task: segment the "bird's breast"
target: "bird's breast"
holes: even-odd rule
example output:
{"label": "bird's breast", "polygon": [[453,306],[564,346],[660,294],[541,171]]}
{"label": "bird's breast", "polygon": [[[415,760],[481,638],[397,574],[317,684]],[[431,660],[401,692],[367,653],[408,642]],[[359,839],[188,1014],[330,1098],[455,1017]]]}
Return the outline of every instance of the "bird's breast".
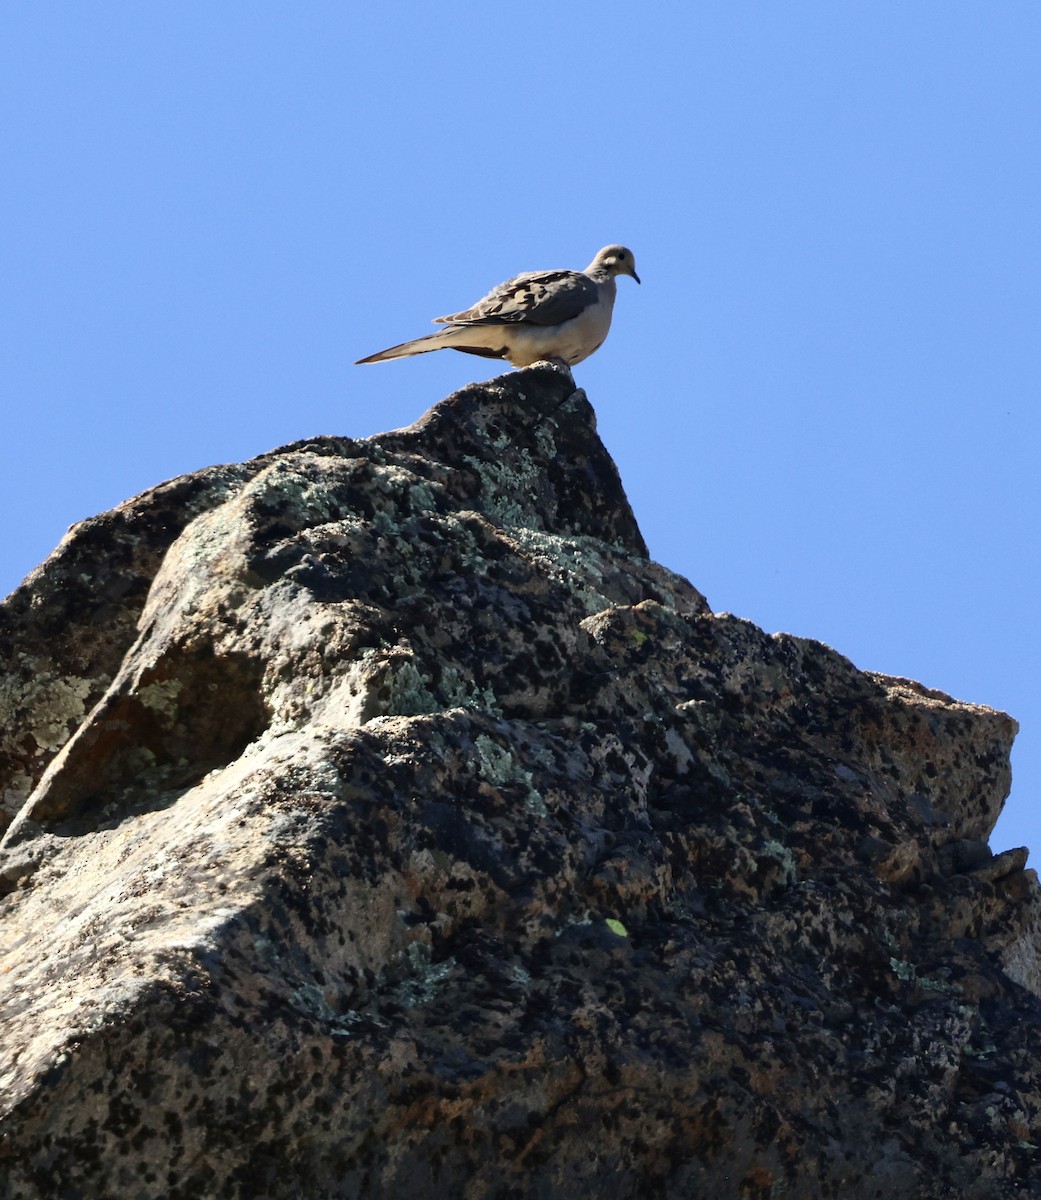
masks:
{"label": "bird's breast", "polygon": [[572,366],[584,360],[602,345],[610,329],[614,297],[602,297],[573,319],[554,326],[518,326],[511,342],[509,360],[514,366],[522,367],[547,358],[558,358]]}

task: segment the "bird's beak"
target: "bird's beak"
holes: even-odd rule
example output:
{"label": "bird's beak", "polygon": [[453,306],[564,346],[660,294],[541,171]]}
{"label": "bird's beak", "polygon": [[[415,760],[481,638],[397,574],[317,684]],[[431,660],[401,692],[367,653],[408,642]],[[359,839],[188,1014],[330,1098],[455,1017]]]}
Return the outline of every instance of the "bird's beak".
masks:
{"label": "bird's beak", "polygon": [[642,283],[639,278],[635,270],[630,271],[629,273],[634,280],[638,284]]}

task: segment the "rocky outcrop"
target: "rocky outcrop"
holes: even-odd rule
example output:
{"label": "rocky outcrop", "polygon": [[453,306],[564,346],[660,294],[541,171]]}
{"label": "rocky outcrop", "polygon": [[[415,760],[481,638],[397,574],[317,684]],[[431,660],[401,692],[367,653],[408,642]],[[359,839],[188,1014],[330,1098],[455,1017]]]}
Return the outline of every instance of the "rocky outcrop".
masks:
{"label": "rocky outcrop", "polygon": [[171,482],[79,527],[5,604],[0,632],[0,772],[8,830],[0,857],[1,1195],[12,1197],[571,1197],[992,1197],[1041,1195],[1041,904],[1024,850],[993,855],[986,843],[1008,789],[1012,719],[903,680],[862,673],[834,650],[713,613],[691,584],[651,561],[586,400],[566,372],[538,366],[453,395],[411,428],[363,441],[324,437]]}

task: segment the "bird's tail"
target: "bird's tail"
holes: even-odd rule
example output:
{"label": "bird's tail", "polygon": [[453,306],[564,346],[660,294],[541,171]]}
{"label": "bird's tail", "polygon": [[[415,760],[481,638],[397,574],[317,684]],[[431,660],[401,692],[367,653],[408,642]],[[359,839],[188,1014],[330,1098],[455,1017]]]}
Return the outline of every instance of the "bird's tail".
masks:
{"label": "bird's tail", "polygon": [[356,365],[379,362],[426,353],[451,345],[458,340],[458,330],[441,330],[423,337],[399,344],[358,360]]}

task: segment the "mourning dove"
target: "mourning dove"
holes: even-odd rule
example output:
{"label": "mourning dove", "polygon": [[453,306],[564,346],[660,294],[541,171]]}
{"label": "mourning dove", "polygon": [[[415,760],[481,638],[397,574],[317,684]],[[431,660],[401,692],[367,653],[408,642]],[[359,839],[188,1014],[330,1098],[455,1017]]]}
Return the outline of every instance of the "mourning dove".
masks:
{"label": "mourning dove", "polygon": [[448,348],[489,358],[505,359],[518,368],[543,360],[559,360],[573,366],[601,347],[609,331],[616,292],[615,276],[628,275],[639,283],[632,252],[618,244],[601,249],[584,272],[561,270],[524,273],[500,285],[469,309],[435,319],[447,328],[363,358],[358,363],[373,363]]}

